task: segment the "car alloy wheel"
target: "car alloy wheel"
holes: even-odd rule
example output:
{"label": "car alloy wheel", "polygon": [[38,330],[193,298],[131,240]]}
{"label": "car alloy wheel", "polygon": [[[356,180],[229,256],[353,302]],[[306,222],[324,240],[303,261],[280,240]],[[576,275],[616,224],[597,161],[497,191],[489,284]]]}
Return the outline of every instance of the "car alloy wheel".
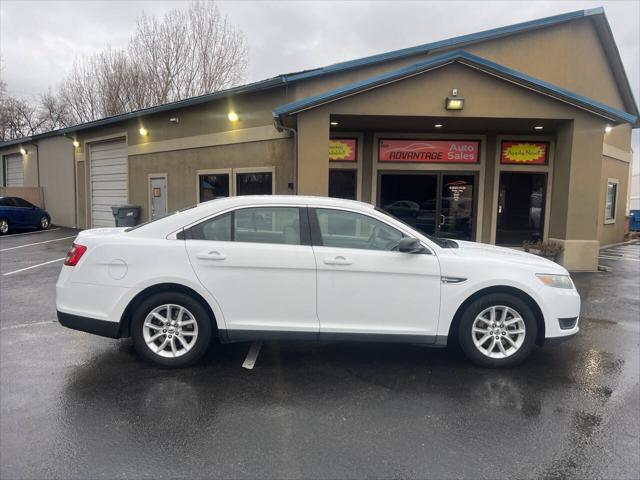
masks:
{"label": "car alloy wheel", "polygon": [[198,324],[193,314],[183,306],[172,304],[163,304],[153,309],[146,317],[143,324],[143,337],[147,347],[156,355],[166,358],[175,358],[183,356],[191,350],[196,343],[198,336]]}
{"label": "car alloy wheel", "polygon": [[4,234],[8,233],[9,229],[9,225],[7,220],[3,219],[0,219],[0,234]]}
{"label": "car alloy wheel", "polygon": [[488,358],[501,359],[509,357],[516,353],[524,343],[526,335],[526,326],[523,317],[513,308],[503,305],[495,305],[484,309],[475,317],[471,332],[473,343],[478,350]]}
{"label": "car alloy wheel", "polygon": [[41,229],[47,229],[49,226],[49,219],[45,216],[44,215],[41,219],[40,224]]}

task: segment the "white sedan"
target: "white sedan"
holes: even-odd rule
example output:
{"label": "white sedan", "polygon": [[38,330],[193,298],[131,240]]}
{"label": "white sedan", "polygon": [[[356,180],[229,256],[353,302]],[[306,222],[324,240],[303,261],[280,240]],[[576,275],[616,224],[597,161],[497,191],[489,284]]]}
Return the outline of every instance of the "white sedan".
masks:
{"label": "white sedan", "polygon": [[581,300],[566,269],[555,263],[520,251],[483,244],[426,237],[411,227],[368,204],[348,200],[295,196],[247,196],[213,200],[133,228],[104,228],[81,231],[68,254],[56,285],[56,301],[59,321],[64,326],[112,338],[131,337],[140,356],[167,368],[190,365],[203,355],[215,336],[222,342],[261,340],[342,340],[416,343],[438,347],[457,342],[470,360],[486,367],[512,366],[524,360],[536,345],[557,343],[577,334]]}

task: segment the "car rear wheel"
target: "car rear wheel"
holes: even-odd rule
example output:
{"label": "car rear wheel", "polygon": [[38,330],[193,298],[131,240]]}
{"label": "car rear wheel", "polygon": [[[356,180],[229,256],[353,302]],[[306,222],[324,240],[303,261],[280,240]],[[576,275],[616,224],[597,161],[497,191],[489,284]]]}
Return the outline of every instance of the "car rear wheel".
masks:
{"label": "car rear wheel", "polygon": [[39,229],[44,230],[48,228],[49,228],[50,224],[49,218],[45,215],[43,215],[40,220],[39,227]]}
{"label": "car rear wheel", "polygon": [[211,319],[201,304],[188,295],[181,293],[166,292],[153,295],[142,303],[135,311],[132,319],[131,332],[135,347],[139,355],[161,367],[170,368],[184,367],[192,364],[199,360],[206,351],[210,343],[212,332]]}
{"label": "car rear wheel", "polygon": [[1,219],[0,220],[0,235],[3,235],[8,233],[10,229],[8,220],[7,220],[3,218]]}
{"label": "car rear wheel", "polygon": [[510,367],[520,363],[532,352],[537,334],[537,326],[535,317],[529,306],[518,297],[508,294],[490,294],[477,299],[469,305],[462,316],[458,332],[459,343],[464,353],[472,362],[484,367]]}

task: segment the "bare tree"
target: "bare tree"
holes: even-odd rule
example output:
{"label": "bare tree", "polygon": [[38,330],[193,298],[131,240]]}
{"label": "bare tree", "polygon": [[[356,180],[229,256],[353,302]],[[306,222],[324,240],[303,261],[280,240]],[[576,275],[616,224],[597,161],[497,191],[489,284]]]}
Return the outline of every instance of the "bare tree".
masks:
{"label": "bare tree", "polygon": [[138,18],[136,31],[126,49],[108,49],[88,57],[77,59],[66,81],[60,86],[58,94],[61,101],[68,106],[68,113],[76,124],[133,110],[170,102],[227,88],[242,81],[247,62],[247,48],[245,35],[221,15],[215,3],[198,0],[190,4],[188,10],[172,9],[161,19],[143,14]]}

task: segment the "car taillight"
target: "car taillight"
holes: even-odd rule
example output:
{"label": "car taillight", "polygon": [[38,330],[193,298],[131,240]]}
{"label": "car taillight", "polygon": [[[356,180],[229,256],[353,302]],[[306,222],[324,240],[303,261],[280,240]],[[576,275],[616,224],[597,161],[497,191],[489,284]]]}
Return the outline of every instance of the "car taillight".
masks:
{"label": "car taillight", "polygon": [[81,258],[88,248],[85,246],[73,243],[64,260],[64,265],[69,266],[75,266]]}

